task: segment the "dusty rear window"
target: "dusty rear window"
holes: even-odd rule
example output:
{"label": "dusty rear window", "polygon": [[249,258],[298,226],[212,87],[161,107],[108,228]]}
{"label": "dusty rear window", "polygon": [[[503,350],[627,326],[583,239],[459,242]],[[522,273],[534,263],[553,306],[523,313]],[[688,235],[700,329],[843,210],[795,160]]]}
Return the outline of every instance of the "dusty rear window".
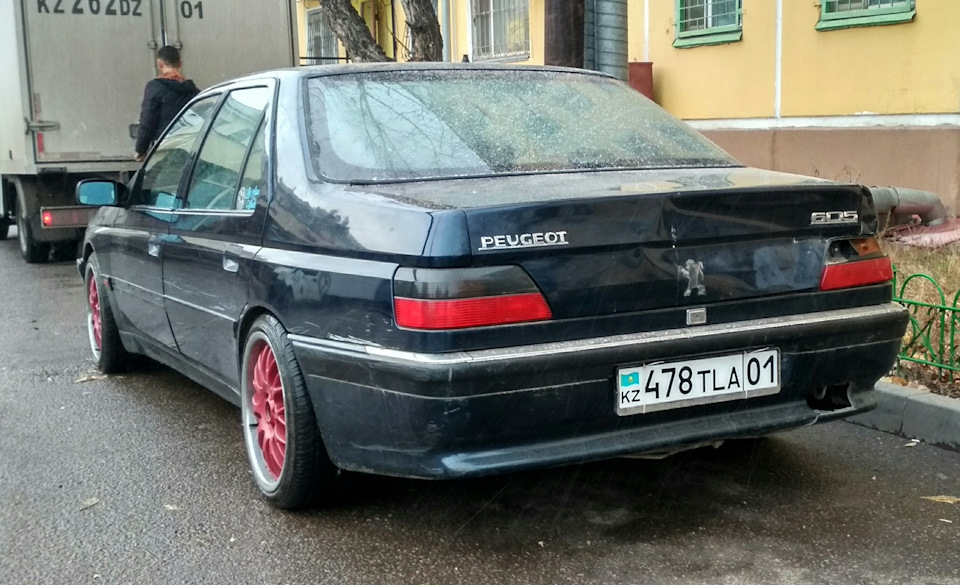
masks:
{"label": "dusty rear window", "polygon": [[736,162],[712,143],[627,86],[607,78],[583,74],[529,70],[444,70],[436,71],[401,71],[335,75],[306,79],[307,117],[311,140],[310,149],[318,174],[332,180],[363,183],[545,172],[610,169],[637,169],[736,166]]}

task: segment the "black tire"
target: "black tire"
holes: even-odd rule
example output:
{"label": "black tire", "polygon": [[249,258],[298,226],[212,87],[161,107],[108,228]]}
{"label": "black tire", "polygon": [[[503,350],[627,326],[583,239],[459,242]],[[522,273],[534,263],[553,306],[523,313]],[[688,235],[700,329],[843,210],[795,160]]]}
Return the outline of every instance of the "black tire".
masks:
{"label": "black tire", "polygon": [[35,240],[29,222],[26,217],[18,213],[17,216],[17,223],[18,233],[21,255],[25,262],[31,264],[47,261],[49,254],[49,244],[45,242],[39,242]]}
{"label": "black tire", "polygon": [[[89,341],[94,360],[99,371],[105,374],[110,374],[120,372],[128,360],[128,354],[123,348],[108,297],[104,288],[104,284],[101,280],[98,261],[95,253],[90,255],[86,263],[84,277],[85,291],[87,298],[85,314]],[[99,333],[97,329],[97,319],[99,319]]]}
{"label": "black tire", "polygon": [[[328,504],[337,499],[344,474],[329,459],[318,428],[312,404],[286,332],[278,320],[271,315],[263,315],[254,322],[244,342],[241,369],[241,410],[245,446],[255,481],[262,494],[271,504],[284,509],[296,509],[318,504]],[[276,437],[283,426],[283,448]]]}
{"label": "black tire", "polygon": [[4,217],[0,217],[0,241],[5,240],[9,234],[10,220]]}

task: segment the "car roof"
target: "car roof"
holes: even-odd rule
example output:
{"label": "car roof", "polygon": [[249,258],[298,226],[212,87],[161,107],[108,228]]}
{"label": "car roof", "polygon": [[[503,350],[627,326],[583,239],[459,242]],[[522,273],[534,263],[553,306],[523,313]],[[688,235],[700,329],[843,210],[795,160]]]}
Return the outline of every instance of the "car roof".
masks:
{"label": "car roof", "polygon": [[270,78],[283,80],[291,78],[349,74],[403,71],[509,71],[545,71],[563,73],[573,73],[613,78],[613,76],[600,72],[590,70],[564,67],[521,65],[498,63],[487,63],[405,62],[401,63],[389,61],[385,62],[359,63],[305,66],[268,70],[225,81],[212,86],[205,91],[216,89],[238,83]]}

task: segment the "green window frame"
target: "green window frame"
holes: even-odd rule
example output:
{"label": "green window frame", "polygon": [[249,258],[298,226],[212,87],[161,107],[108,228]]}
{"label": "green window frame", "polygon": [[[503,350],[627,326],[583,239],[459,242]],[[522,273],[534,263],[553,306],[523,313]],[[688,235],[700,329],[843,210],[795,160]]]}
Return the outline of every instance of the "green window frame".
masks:
{"label": "green window frame", "polygon": [[742,39],[742,0],[676,0],[676,38],[672,46],[680,48],[731,43]]}
{"label": "green window frame", "polygon": [[820,5],[821,14],[816,29],[821,31],[866,26],[876,26],[898,24],[912,21],[916,13],[916,5],[915,0],[821,0]]}

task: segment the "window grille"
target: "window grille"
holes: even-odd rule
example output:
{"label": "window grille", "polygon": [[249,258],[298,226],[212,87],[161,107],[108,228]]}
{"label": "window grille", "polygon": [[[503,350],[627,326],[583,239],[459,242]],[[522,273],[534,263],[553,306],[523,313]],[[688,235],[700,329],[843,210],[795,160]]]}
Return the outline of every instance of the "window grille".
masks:
{"label": "window grille", "polygon": [[330,26],[323,7],[307,11],[307,64],[313,65],[318,64],[337,63],[339,60],[338,41]]}
{"label": "window grille", "polygon": [[911,21],[916,13],[915,0],[821,0],[821,13],[820,20],[816,27],[817,30],[827,30],[863,26],[898,24]]}
{"label": "window grille", "polygon": [[901,8],[910,9],[913,0],[823,0],[825,12],[830,13],[853,12],[851,11],[891,8]]}
{"label": "window grille", "polygon": [[501,59],[521,59],[529,57],[530,49],[528,0],[472,0],[473,34],[473,55],[475,61]]}
{"label": "window grille", "polygon": [[719,29],[729,30],[741,27],[741,0],[679,0],[679,9],[678,28],[679,36],[685,36],[685,34],[699,34],[715,32],[719,32]]}

